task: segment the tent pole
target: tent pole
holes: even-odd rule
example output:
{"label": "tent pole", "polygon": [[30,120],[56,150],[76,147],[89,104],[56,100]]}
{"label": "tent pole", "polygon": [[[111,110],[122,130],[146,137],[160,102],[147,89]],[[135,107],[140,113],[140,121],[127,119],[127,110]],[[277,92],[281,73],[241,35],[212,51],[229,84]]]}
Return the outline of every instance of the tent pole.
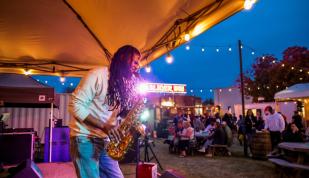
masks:
{"label": "tent pole", "polygon": [[53,126],[53,103],[51,103],[50,119],[49,128],[49,162],[52,162],[52,144],[53,140],[52,137],[53,139],[53,134],[52,130]]}

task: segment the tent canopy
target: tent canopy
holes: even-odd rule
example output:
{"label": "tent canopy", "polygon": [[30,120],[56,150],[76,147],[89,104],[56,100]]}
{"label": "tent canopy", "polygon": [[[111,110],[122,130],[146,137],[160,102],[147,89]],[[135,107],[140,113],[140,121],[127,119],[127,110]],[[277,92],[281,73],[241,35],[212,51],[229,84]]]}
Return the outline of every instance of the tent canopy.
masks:
{"label": "tent canopy", "polygon": [[34,74],[62,75],[79,76],[90,68],[101,65],[109,66],[110,56],[120,47],[127,44],[131,44],[141,50],[143,57],[142,65],[145,65],[163,55],[167,52],[186,42],[183,37],[188,34],[193,38],[220,22],[243,9],[245,0],[132,0],[104,0],[100,1],[68,0],[1,0],[0,5],[0,72],[8,72],[21,73],[30,68]]}
{"label": "tent canopy", "polygon": [[275,94],[275,99],[278,100],[286,100],[293,99],[304,98],[308,98],[309,96],[309,83],[304,83],[300,84],[296,84],[292,86],[285,90],[280,91]]}
{"label": "tent canopy", "polygon": [[8,106],[24,106],[22,107],[29,106],[50,107],[50,103],[56,103],[54,88],[44,85],[40,83],[28,76],[24,75],[16,74],[11,74],[7,73],[0,75],[0,101],[1,105]]}

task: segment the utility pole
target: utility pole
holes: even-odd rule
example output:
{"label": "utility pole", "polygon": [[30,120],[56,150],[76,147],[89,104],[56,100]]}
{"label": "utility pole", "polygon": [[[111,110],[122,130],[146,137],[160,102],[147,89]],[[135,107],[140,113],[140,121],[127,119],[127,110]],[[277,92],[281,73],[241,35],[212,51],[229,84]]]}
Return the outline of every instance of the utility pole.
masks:
{"label": "utility pole", "polygon": [[[240,72],[240,78],[241,96],[242,110],[242,114],[244,120],[245,118],[245,107],[244,94],[244,90],[243,73],[242,56],[242,45],[241,40],[238,40],[239,56]],[[247,142],[246,135],[244,132],[244,155],[247,156],[248,156],[248,147]]]}

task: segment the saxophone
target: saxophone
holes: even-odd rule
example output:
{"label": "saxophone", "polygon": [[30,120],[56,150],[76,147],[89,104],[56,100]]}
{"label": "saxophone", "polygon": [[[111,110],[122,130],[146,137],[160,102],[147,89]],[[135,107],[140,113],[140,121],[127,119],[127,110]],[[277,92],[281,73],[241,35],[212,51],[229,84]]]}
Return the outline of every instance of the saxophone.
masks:
{"label": "saxophone", "polygon": [[122,122],[121,122],[119,127],[118,130],[123,136],[121,140],[117,142],[115,139],[111,138],[106,147],[107,154],[112,158],[116,160],[121,160],[124,156],[132,142],[133,138],[133,134],[137,131],[141,124],[138,120],[138,118],[144,107],[144,103],[143,99],[139,99],[132,109],[129,112]]}

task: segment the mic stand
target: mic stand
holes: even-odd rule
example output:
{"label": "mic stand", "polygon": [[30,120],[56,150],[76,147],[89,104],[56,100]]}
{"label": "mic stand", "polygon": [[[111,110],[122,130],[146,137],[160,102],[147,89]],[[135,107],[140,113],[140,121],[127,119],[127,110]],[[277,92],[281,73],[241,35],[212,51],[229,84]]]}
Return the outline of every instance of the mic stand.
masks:
{"label": "mic stand", "polygon": [[[144,145],[144,162],[149,162],[154,159],[155,159],[155,160],[158,164],[161,170],[164,170],[161,164],[153,150],[150,144],[149,143],[149,138],[150,137],[146,136],[145,137],[143,140],[143,142],[141,146]],[[149,157],[149,153],[148,148],[152,154],[152,157]]]}

